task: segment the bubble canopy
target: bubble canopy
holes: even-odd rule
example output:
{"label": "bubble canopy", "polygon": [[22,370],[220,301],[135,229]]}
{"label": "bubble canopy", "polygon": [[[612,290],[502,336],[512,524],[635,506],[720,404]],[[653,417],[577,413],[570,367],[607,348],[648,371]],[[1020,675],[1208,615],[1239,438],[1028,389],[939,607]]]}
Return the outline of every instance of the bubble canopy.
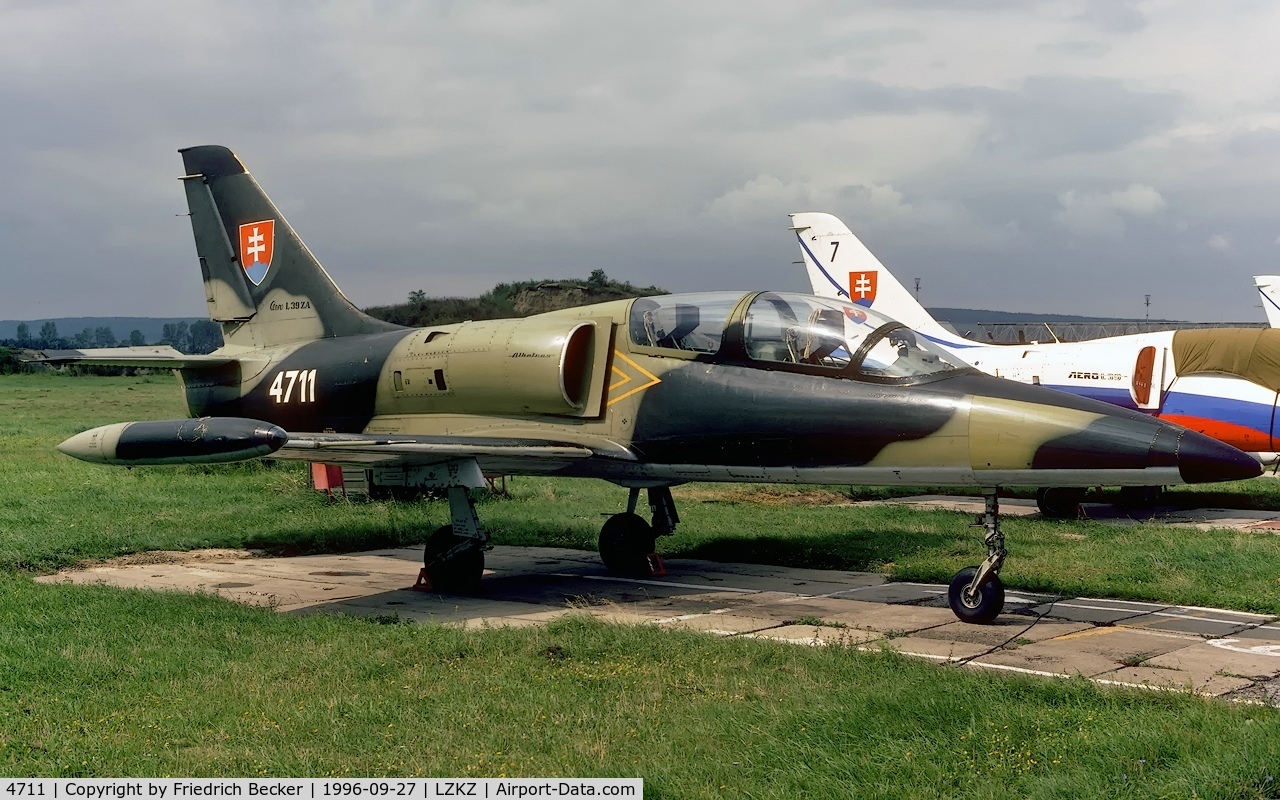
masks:
{"label": "bubble canopy", "polygon": [[800,294],[767,292],[746,294],[719,292],[640,298],[634,301],[628,318],[631,343],[647,353],[695,359],[885,383],[905,384],[932,380],[971,368],[894,320],[851,302]]}

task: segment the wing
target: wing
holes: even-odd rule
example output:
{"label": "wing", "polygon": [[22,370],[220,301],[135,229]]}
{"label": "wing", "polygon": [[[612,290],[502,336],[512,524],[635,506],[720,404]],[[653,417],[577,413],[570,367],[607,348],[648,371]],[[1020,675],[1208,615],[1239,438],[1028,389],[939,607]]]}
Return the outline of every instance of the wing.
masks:
{"label": "wing", "polygon": [[634,462],[638,458],[628,449],[612,441],[594,438],[585,442],[571,442],[526,437],[510,438],[479,436],[399,436],[290,432],[288,440],[272,457],[283,459],[365,466],[426,466],[462,459],[475,459],[486,474],[526,474],[553,473],[574,462],[595,457]]}

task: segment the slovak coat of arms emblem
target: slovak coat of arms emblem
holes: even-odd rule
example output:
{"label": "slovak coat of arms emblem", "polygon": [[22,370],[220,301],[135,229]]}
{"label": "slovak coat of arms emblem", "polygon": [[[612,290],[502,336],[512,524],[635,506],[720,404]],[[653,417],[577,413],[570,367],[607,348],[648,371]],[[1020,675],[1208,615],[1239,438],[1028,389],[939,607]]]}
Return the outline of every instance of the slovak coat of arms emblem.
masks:
{"label": "slovak coat of arms emblem", "polygon": [[264,220],[239,225],[240,262],[246,276],[256,286],[262,283],[271,265],[274,249],[274,232],[275,220]]}

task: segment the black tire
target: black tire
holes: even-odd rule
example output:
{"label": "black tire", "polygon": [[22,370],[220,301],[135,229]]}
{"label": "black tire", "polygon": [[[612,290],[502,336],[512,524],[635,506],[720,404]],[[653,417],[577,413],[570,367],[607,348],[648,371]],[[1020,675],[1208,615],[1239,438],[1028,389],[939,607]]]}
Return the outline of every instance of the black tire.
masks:
{"label": "black tire", "polygon": [[598,546],[602,561],[610,573],[623,576],[649,574],[647,555],[654,552],[656,538],[649,523],[634,513],[622,513],[611,516],[602,527],[599,537]]}
{"label": "black tire", "polygon": [[1003,608],[1005,593],[1002,583],[997,575],[991,575],[987,582],[977,590],[976,596],[968,597],[966,590],[979,569],[972,566],[960,570],[950,583],[948,595],[949,605],[957,617],[963,622],[974,624],[988,624],[995,620]]}
{"label": "black tire", "polygon": [[[469,593],[479,589],[484,569],[484,553],[478,541],[454,534],[451,524],[438,529],[429,537],[424,550],[424,563],[433,591],[445,593]],[[447,560],[439,560],[439,556],[464,540],[474,542],[474,546],[455,554]]]}
{"label": "black tire", "polygon": [[1038,507],[1044,519],[1065,520],[1074,520],[1079,518],[1079,505],[1086,498],[1087,490],[1082,488],[1064,487],[1050,487],[1038,489],[1036,497]]}

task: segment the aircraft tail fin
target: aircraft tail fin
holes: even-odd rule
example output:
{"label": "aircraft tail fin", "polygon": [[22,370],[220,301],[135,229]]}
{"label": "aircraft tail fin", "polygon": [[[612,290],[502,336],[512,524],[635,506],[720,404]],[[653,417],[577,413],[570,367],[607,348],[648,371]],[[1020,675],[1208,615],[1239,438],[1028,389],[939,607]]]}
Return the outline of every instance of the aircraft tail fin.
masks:
{"label": "aircraft tail fin", "polygon": [[838,297],[869,307],[926,335],[955,340],[956,336],[936,322],[911,294],[848,228],[840,219],[828,213],[805,212],[790,215],[813,291],[818,296]]}
{"label": "aircraft tail fin", "polygon": [[1255,285],[1262,298],[1262,303],[1270,328],[1280,328],[1280,276],[1254,276]]}
{"label": "aircraft tail fin", "polygon": [[395,325],[366,316],[346,298],[236,156],[226,147],[208,145],[181,149],[185,171],[183,180],[211,318],[222,324],[225,343],[235,346],[262,347],[396,329]]}

